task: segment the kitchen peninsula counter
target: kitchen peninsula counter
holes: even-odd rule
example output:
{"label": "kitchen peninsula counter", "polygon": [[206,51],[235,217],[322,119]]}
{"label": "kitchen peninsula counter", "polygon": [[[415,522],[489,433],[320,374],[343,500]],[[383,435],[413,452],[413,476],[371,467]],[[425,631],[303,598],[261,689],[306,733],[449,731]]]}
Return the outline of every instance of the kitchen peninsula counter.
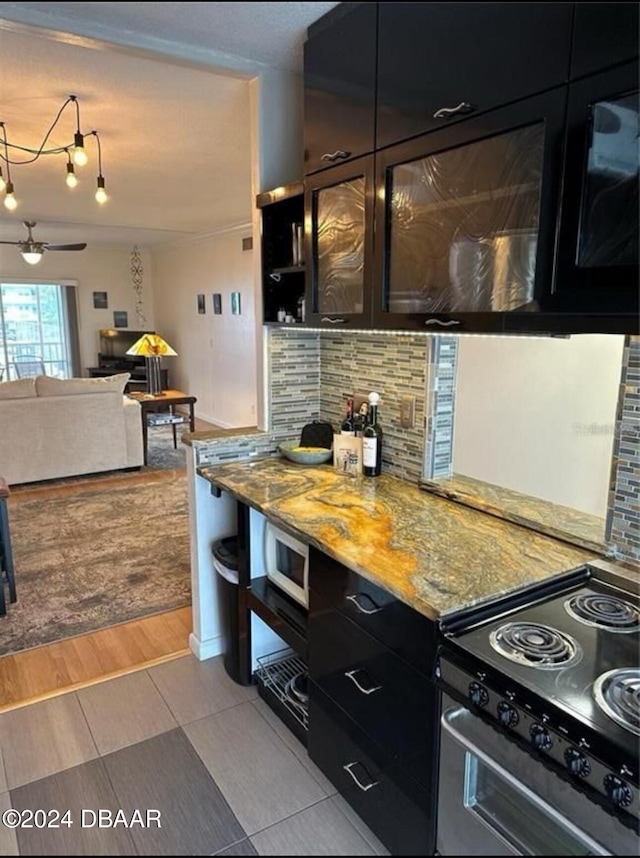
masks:
{"label": "kitchen peninsula counter", "polygon": [[376,478],[350,477],[329,466],[303,467],[278,457],[271,457],[198,468],[197,475],[295,532],[304,540],[391,593],[431,619],[495,598],[601,558],[593,553],[510,522],[429,493],[399,479],[384,475]]}

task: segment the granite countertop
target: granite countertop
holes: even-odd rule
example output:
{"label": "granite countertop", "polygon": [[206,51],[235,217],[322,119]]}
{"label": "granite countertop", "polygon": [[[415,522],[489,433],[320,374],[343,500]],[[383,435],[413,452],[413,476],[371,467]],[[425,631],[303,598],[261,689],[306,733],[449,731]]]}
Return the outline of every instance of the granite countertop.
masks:
{"label": "granite countertop", "polygon": [[375,478],[350,477],[328,465],[305,467],[274,457],[200,468],[198,474],[296,533],[305,540],[393,594],[431,619],[489,600],[598,559],[598,555],[553,538],[424,491],[414,485],[386,475]]}
{"label": "granite countertop", "polygon": [[420,485],[423,489],[445,497],[561,539],[568,538],[575,544],[601,554],[606,551],[605,518],[560,505],[501,486],[489,484],[464,475],[455,474],[449,478],[422,481]]}
{"label": "granite countertop", "polygon": [[250,427],[228,428],[212,428],[191,433],[183,433],[181,439],[184,444],[188,446],[193,446],[193,441],[199,441],[218,440],[229,437],[234,437],[242,435],[265,434],[255,426]]}

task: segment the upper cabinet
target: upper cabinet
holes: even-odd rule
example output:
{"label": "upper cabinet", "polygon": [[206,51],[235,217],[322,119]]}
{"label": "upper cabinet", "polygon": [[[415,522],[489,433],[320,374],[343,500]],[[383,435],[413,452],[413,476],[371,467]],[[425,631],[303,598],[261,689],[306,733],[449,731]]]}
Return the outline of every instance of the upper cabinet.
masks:
{"label": "upper cabinet", "polygon": [[372,294],[374,187],[373,156],[367,156],[306,178],[305,185],[306,257],[309,261],[307,284],[307,321],[314,325],[330,327],[363,327],[370,323]]}
{"label": "upper cabinet", "polygon": [[[638,333],[638,4],[538,3],[391,3],[345,4],[341,15],[330,14],[311,29],[305,56],[307,175],[304,182],[308,322],[325,325],[427,330],[572,333]],[[332,97],[316,83],[321,79],[334,80]],[[374,112],[371,92],[377,92],[377,108]]]}
{"label": "upper cabinet", "polygon": [[638,54],[639,22],[639,10],[638,3],[597,3],[581,2],[575,4],[575,12],[571,66],[571,78],[573,79],[601,71],[611,66],[633,60]]}
{"label": "upper cabinet", "polygon": [[536,309],[553,273],[554,214],[558,191],[560,162],[555,153],[561,151],[565,109],[564,87],[494,111],[476,119],[433,132],[381,151],[377,156],[376,235],[376,289],[374,303],[375,326],[459,331],[502,330],[504,313]]}
{"label": "upper cabinet", "polygon": [[340,3],[337,7],[309,28],[304,48],[304,173],[310,173],[357,157],[374,149],[375,121],[377,3]]}
{"label": "upper cabinet", "polygon": [[568,81],[570,59],[572,3],[386,3],[379,3],[377,120],[376,147],[380,148],[545,90]]}
{"label": "upper cabinet", "polygon": [[640,111],[638,85],[638,63],[632,62],[573,82],[569,88],[569,96],[565,164],[564,198],[561,210],[557,267],[552,305],[561,311],[570,311],[576,307],[589,314],[608,313],[638,315],[640,286],[638,277],[639,217],[639,171],[638,142],[640,135]]}

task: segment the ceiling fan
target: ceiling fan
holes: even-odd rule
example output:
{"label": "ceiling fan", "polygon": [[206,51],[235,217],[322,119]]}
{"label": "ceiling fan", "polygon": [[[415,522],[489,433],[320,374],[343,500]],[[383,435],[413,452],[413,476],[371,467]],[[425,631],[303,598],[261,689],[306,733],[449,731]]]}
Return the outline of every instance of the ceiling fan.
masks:
{"label": "ceiling fan", "polygon": [[37,264],[45,251],[79,251],[83,250],[87,247],[87,243],[80,243],[56,245],[44,242],[34,240],[32,233],[32,228],[36,227],[36,222],[28,221],[22,222],[28,231],[28,236],[26,240],[20,241],[4,241],[0,240],[0,244],[15,245],[20,247],[20,251],[24,260],[30,264]]}

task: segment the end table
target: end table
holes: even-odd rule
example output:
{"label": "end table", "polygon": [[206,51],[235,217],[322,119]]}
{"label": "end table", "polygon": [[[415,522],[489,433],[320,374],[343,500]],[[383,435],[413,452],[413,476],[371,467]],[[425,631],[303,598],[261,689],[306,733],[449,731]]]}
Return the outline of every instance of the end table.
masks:
{"label": "end table", "polygon": [[[149,423],[147,418],[150,413],[167,412],[176,417],[175,406],[180,405],[187,405],[189,409],[189,417],[179,421],[171,421],[173,435],[174,449],[177,449],[177,440],[176,427],[179,422],[184,422],[188,419],[191,433],[195,431],[194,407],[197,398],[181,391],[170,389],[155,395],[142,392],[131,392],[126,394],[140,403],[141,409],[143,440],[144,464],[147,465],[148,453],[148,435]],[[159,422],[157,425],[166,425]]]}

